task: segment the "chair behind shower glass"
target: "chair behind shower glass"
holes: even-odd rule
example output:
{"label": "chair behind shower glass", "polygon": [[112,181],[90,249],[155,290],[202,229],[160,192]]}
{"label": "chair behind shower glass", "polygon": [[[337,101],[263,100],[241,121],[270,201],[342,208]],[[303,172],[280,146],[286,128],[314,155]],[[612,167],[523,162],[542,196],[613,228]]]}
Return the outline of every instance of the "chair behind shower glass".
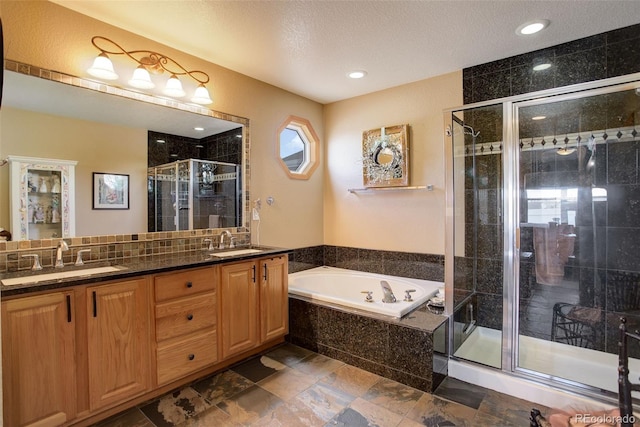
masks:
{"label": "chair behind shower glass", "polygon": [[620,335],[619,342],[619,358],[618,375],[619,393],[618,398],[621,420],[620,427],[634,427],[634,420],[633,411],[632,391],[640,391],[640,383],[631,383],[628,377],[629,373],[628,362],[629,357],[628,354],[629,347],[628,340],[630,338],[634,340],[634,345],[640,343],[640,335],[638,331],[632,332],[627,331],[626,318],[622,317],[620,321],[619,331]]}

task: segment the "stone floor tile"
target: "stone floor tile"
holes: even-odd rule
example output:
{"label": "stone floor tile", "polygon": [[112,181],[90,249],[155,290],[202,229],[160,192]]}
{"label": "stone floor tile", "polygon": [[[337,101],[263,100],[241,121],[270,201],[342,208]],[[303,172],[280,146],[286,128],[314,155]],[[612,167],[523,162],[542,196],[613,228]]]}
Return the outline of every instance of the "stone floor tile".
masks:
{"label": "stone floor tile", "polygon": [[297,395],[308,388],[316,382],[315,378],[298,370],[287,368],[286,369],[279,371],[259,382],[258,385],[284,400],[285,401],[289,401]]}
{"label": "stone floor tile", "polygon": [[372,386],[362,397],[367,400],[377,405],[385,408],[395,413],[402,415],[406,415],[415,405],[422,396],[424,392],[386,378],[383,378]]}
{"label": "stone floor tile", "polygon": [[334,359],[315,353],[298,362],[293,368],[301,371],[306,374],[311,375],[318,379],[322,378],[330,374],[340,367],[346,364]]}
{"label": "stone floor tile", "polygon": [[216,406],[231,416],[230,420],[242,424],[248,424],[257,420],[272,412],[284,402],[281,399],[269,392],[256,385],[246,389],[232,397],[220,403]]}
{"label": "stone floor tile", "polygon": [[197,382],[191,386],[213,406],[254,385],[254,383],[234,371],[228,370]]}
{"label": "stone floor tile", "polygon": [[350,408],[360,413],[368,420],[369,424],[381,427],[394,427],[399,424],[403,417],[400,415],[382,407],[374,404],[361,398],[357,398],[350,404]]}
{"label": "stone floor tile", "polygon": [[170,427],[181,424],[189,418],[207,409],[211,406],[195,390],[190,387],[188,387],[164,396],[158,400],[139,408],[148,419],[152,421],[155,426],[160,427]]}
{"label": "stone floor tile", "polygon": [[531,410],[534,406],[544,414],[549,409],[540,405],[533,405],[531,402],[491,390],[487,390],[486,395],[477,411],[479,412],[488,413],[506,422],[509,422],[515,425],[522,424],[526,425],[526,421],[528,421]]}
{"label": "stone floor tile", "polygon": [[242,425],[232,420],[230,415],[214,406],[188,419],[177,427],[241,427]]}
{"label": "stone floor tile", "polygon": [[319,381],[335,388],[343,391],[355,397],[363,396],[372,386],[382,379],[380,376],[349,365],[343,365]]}
{"label": "stone floor tile", "polygon": [[486,394],[487,389],[449,377],[446,377],[434,392],[435,395],[464,405],[476,409],[478,409]]}
{"label": "stone floor tile", "polygon": [[286,366],[277,361],[265,356],[260,357],[255,357],[231,368],[235,372],[256,383],[280,370],[286,368]]}
{"label": "stone floor tile", "polygon": [[331,419],[353,401],[354,397],[342,391],[321,383],[316,383],[298,395],[296,399],[300,401],[311,409],[317,417],[325,421],[329,421]]}
{"label": "stone floor tile", "polygon": [[275,410],[251,424],[254,427],[322,427],[326,422],[320,418],[314,413],[312,409],[307,406],[299,400],[295,399],[278,406]]}
{"label": "stone floor tile", "polygon": [[281,363],[291,367],[298,363],[305,358],[315,353],[314,352],[292,344],[286,343],[272,350],[266,354],[269,358],[273,359]]}
{"label": "stone floor tile", "polygon": [[466,427],[477,427],[472,423],[476,414],[476,410],[461,404],[445,400],[431,394],[425,393],[407,415],[406,417],[417,422],[429,427],[447,426]]}

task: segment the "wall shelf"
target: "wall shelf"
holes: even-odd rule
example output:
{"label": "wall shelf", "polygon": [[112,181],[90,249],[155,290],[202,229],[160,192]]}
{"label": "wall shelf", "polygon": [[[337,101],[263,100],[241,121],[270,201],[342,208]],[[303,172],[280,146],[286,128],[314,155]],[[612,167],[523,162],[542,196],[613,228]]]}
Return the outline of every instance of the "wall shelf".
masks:
{"label": "wall shelf", "polygon": [[346,190],[352,194],[360,192],[369,192],[390,191],[425,190],[429,191],[433,191],[434,188],[433,185],[429,185],[425,186],[415,186],[393,187],[382,187],[360,188],[350,188]]}

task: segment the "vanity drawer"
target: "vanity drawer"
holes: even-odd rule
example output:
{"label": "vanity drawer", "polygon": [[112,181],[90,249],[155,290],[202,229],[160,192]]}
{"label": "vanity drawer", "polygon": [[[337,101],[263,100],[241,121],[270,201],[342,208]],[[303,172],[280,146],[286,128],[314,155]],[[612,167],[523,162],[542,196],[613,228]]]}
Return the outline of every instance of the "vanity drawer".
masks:
{"label": "vanity drawer", "polygon": [[157,380],[159,385],[163,384],[187,375],[214,363],[218,360],[217,353],[217,338],[215,330],[194,335],[189,338],[177,341],[173,341],[165,345],[158,346],[157,351]]}
{"label": "vanity drawer", "polygon": [[158,303],[155,308],[156,326],[156,341],[160,342],[164,340],[186,334],[192,333],[202,329],[215,326],[217,317],[216,312],[216,292],[209,292],[209,293],[197,295],[161,303]]}
{"label": "vanity drawer", "polygon": [[155,277],[155,301],[163,301],[209,291],[216,290],[217,277],[215,268],[205,268],[203,269],[198,269],[158,276]]}

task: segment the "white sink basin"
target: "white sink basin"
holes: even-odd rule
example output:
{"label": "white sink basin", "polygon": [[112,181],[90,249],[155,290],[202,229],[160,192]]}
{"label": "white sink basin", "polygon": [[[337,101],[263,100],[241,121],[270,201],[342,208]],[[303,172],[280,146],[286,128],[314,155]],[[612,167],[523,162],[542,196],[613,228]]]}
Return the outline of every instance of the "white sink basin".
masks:
{"label": "white sink basin", "polygon": [[30,284],[46,281],[56,280],[75,277],[87,277],[92,275],[118,271],[126,269],[125,267],[104,266],[106,267],[100,267],[69,271],[64,271],[42,274],[35,274],[28,276],[5,279],[0,280],[5,287],[6,286]]}
{"label": "white sink basin", "polygon": [[222,258],[250,254],[262,252],[262,250],[258,249],[252,249],[246,248],[248,249],[240,249],[232,251],[228,251],[216,253],[212,253],[211,256]]}

